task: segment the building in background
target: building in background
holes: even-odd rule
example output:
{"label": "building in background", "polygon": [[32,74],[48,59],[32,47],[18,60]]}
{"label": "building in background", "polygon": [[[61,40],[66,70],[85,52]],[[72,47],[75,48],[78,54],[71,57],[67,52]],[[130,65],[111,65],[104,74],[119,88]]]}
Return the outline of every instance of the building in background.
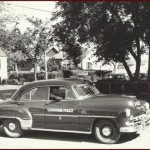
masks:
{"label": "building in background", "polygon": [[81,59],[81,63],[79,65],[80,68],[84,70],[113,70],[113,64],[106,64],[104,65],[103,61],[98,61],[98,58],[96,56],[95,54],[94,56],[95,50],[88,50],[82,55]]}
{"label": "building in background", "polygon": [[8,77],[7,64],[7,56],[0,48],[0,81],[4,80],[2,79],[7,79]]}

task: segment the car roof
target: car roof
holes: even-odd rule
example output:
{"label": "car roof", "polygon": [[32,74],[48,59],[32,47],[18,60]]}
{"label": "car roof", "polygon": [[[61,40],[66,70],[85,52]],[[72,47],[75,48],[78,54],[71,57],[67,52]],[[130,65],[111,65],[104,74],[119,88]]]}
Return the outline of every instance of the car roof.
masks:
{"label": "car roof", "polygon": [[34,81],[25,85],[25,86],[29,87],[34,86],[49,85],[60,85],[71,86],[75,84],[79,84],[83,82],[79,80],[73,80],[69,79],[71,80],[67,79],[49,79],[47,80],[39,80],[41,81],[37,80],[39,81]]}
{"label": "car roof", "polygon": [[48,80],[43,80],[31,82],[22,86],[21,88],[17,90],[13,96],[11,98],[12,100],[16,100],[19,99],[19,98],[22,94],[23,93],[28,89],[30,89],[34,87],[43,86],[55,85],[53,86],[57,85],[55,86],[60,85],[61,85],[69,87],[73,86],[72,85],[82,84],[84,83],[80,80],[74,80],[58,79],[50,79]]}

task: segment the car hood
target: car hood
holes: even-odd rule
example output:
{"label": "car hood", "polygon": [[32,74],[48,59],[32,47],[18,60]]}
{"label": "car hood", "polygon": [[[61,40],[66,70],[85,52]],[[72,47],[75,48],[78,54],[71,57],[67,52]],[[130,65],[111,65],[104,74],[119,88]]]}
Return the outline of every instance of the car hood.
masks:
{"label": "car hood", "polygon": [[141,101],[136,99],[134,96],[126,96],[116,95],[108,94],[110,95],[101,94],[103,95],[89,97],[89,98],[84,99],[84,101],[87,101],[85,102],[90,104],[88,105],[104,106],[111,106],[128,107],[126,106],[131,107],[135,107],[140,105],[141,103]]}

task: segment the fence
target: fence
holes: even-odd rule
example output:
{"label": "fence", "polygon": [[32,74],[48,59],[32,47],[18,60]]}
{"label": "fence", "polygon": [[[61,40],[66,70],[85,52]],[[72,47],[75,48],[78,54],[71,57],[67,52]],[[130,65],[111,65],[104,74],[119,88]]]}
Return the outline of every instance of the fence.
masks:
{"label": "fence", "polygon": [[104,93],[105,94],[120,94],[131,95],[135,95],[137,98],[149,101],[150,103],[150,82],[135,82],[125,81],[121,82],[121,81],[116,82],[102,81],[98,81],[96,84],[96,86],[100,92]]}

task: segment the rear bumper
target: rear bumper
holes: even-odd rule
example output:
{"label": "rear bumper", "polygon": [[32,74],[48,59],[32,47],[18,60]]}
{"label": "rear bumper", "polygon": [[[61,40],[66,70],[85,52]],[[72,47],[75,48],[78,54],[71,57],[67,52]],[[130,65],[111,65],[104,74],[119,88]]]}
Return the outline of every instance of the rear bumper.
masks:
{"label": "rear bumper", "polygon": [[140,115],[135,117],[131,120],[126,122],[125,125],[126,126],[120,127],[120,132],[125,133],[126,132],[130,133],[128,132],[136,132],[142,130],[144,130],[146,126],[148,126],[150,123],[150,110],[149,110],[145,113],[147,114]]}

